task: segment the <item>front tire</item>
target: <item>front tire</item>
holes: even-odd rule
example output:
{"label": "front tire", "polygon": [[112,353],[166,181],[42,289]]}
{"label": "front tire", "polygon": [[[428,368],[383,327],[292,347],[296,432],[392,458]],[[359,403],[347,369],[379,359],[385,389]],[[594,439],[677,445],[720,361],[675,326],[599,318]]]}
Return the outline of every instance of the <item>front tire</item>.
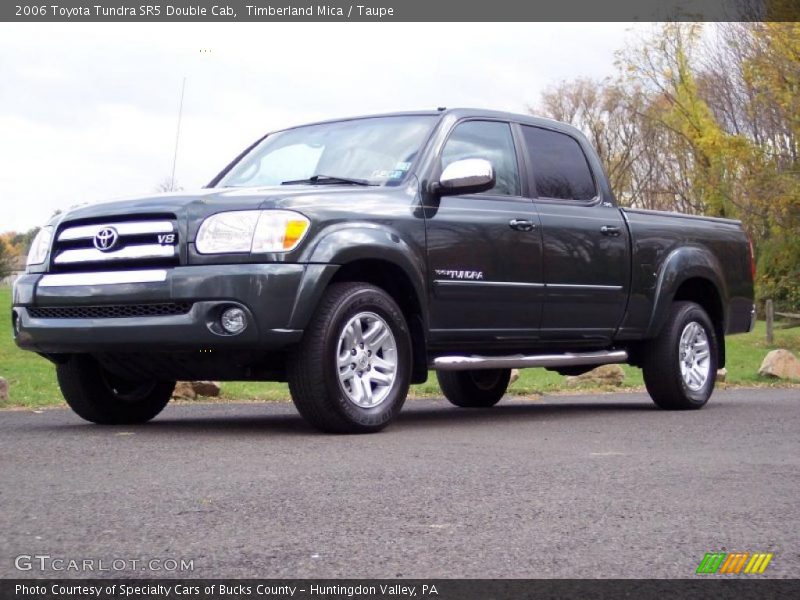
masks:
{"label": "front tire", "polygon": [[437,378],[441,389],[446,398],[454,405],[466,408],[484,408],[493,406],[498,403],[505,393],[509,385],[511,374],[511,369],[485,369],[483,370],[448,371],[437,371]]}
{"label": "front tire", "polygon": [[647,390],[656,405],[666,410],[686,410],[702,408],[706,404],[714,389],[718,363],[718,343],[712,322],[702,307],[695,303],[680,301],[672,304],[665,324],[659,336],[650,342],[646,350],[643,366],[643,375]]}
{"label": "front tire", "polygon": [[325,293],[299,344],[290,354],[287,365],[287,377],[292,398],[300,414],[317,429],[330,433],[369,433],[381,430],[399,413],[408,392],[412,368],[412,350],[410,334],[404,315],[393,299],[380,288],[361,282],[334,283]]}
{"label": "front tire", "polygon": [[175,386],[175,381],[131,381],[118,377],[102,367],[95,359],[88,355],[73,355],[67,362],[57,365],[56,372],[59,385],[66,402],[77,415],[90,422],[107,425],[136,424],[147,422],[160,413],[169,401]]}

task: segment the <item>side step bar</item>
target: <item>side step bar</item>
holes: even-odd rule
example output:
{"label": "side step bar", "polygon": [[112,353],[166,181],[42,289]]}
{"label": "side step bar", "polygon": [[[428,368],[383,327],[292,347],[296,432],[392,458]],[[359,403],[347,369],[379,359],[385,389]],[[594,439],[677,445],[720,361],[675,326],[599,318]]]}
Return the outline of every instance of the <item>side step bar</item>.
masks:
{"label": "side step bar", "polygon": [[627,351],[622,350],[573,353],[538,355],[480,356],[441,356],[434,359],[430,368],[437,370],[449,371],[479,369],[498,369],[544,367],[563,367],[583,365],[597,365],[626,362],[628,357]]}

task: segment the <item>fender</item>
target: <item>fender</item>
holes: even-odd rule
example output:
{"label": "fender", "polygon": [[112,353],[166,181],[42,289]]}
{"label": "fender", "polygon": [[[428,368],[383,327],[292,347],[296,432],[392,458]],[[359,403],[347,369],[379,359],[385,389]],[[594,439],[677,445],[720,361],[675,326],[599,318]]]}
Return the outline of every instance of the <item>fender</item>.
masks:
{"label": "fender", "polygon": [[672,302],[681,284],[691,278],[701,278],[709,280],[715,287],[721,299],[723,318],[722,331],[725,331],[725,325],[727,321],[728,295],[722,268],[717,259],[709,250],[701,246],[685,246],[673,250],[663,262],[660,268],[656,284],[654,304],[644,339],[656,337],[665,323],[669,306]]}
{"label": "fender", "polygon": [[425,257],[424,250],[411,245],[392,228],[374,223],[347,222],[330,226],[320,232],[304,254],[303,260],[307,262],[307,267],[296,298],[289,325],[289,329],[303,329],[310,319],[326,287],[341,266],[360,260],[381,260],[392,264],[401,269],[411,282],[423,315],[427,315],[427,303],[425,291]]}

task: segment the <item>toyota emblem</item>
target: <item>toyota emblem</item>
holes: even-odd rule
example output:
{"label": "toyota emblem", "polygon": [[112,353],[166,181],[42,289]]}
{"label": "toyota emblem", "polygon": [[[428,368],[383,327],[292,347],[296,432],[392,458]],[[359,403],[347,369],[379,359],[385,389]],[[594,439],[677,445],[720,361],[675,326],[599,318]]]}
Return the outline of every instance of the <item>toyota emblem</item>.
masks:
{"label": "toyota emblem", "polygon": [[113,249],[117,244],[119,236],[117,230],[112,227],[104,227],[95,234],[93,241],[95,248],[103,252],[107,252]]}

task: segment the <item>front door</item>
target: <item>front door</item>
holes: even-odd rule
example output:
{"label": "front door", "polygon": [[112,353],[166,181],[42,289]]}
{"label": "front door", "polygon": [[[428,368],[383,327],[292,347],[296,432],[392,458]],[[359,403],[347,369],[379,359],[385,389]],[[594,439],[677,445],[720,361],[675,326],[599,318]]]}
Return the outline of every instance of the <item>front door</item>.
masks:
{"label": "front door", "polygon": [[444,145],[441,155],[441,169],[457,159],[483,158],[492,162],[498,183],[486,193],[441,197],[426,218],[430,306],[431,341],[435,343],[449,341],[502,342],[505,346],[517,339],[522,346],[537,337],[543,296],[541,226],[530,199],[523,197],[518,160],[509,124],[501,121],[469,120],[457,124]]}

